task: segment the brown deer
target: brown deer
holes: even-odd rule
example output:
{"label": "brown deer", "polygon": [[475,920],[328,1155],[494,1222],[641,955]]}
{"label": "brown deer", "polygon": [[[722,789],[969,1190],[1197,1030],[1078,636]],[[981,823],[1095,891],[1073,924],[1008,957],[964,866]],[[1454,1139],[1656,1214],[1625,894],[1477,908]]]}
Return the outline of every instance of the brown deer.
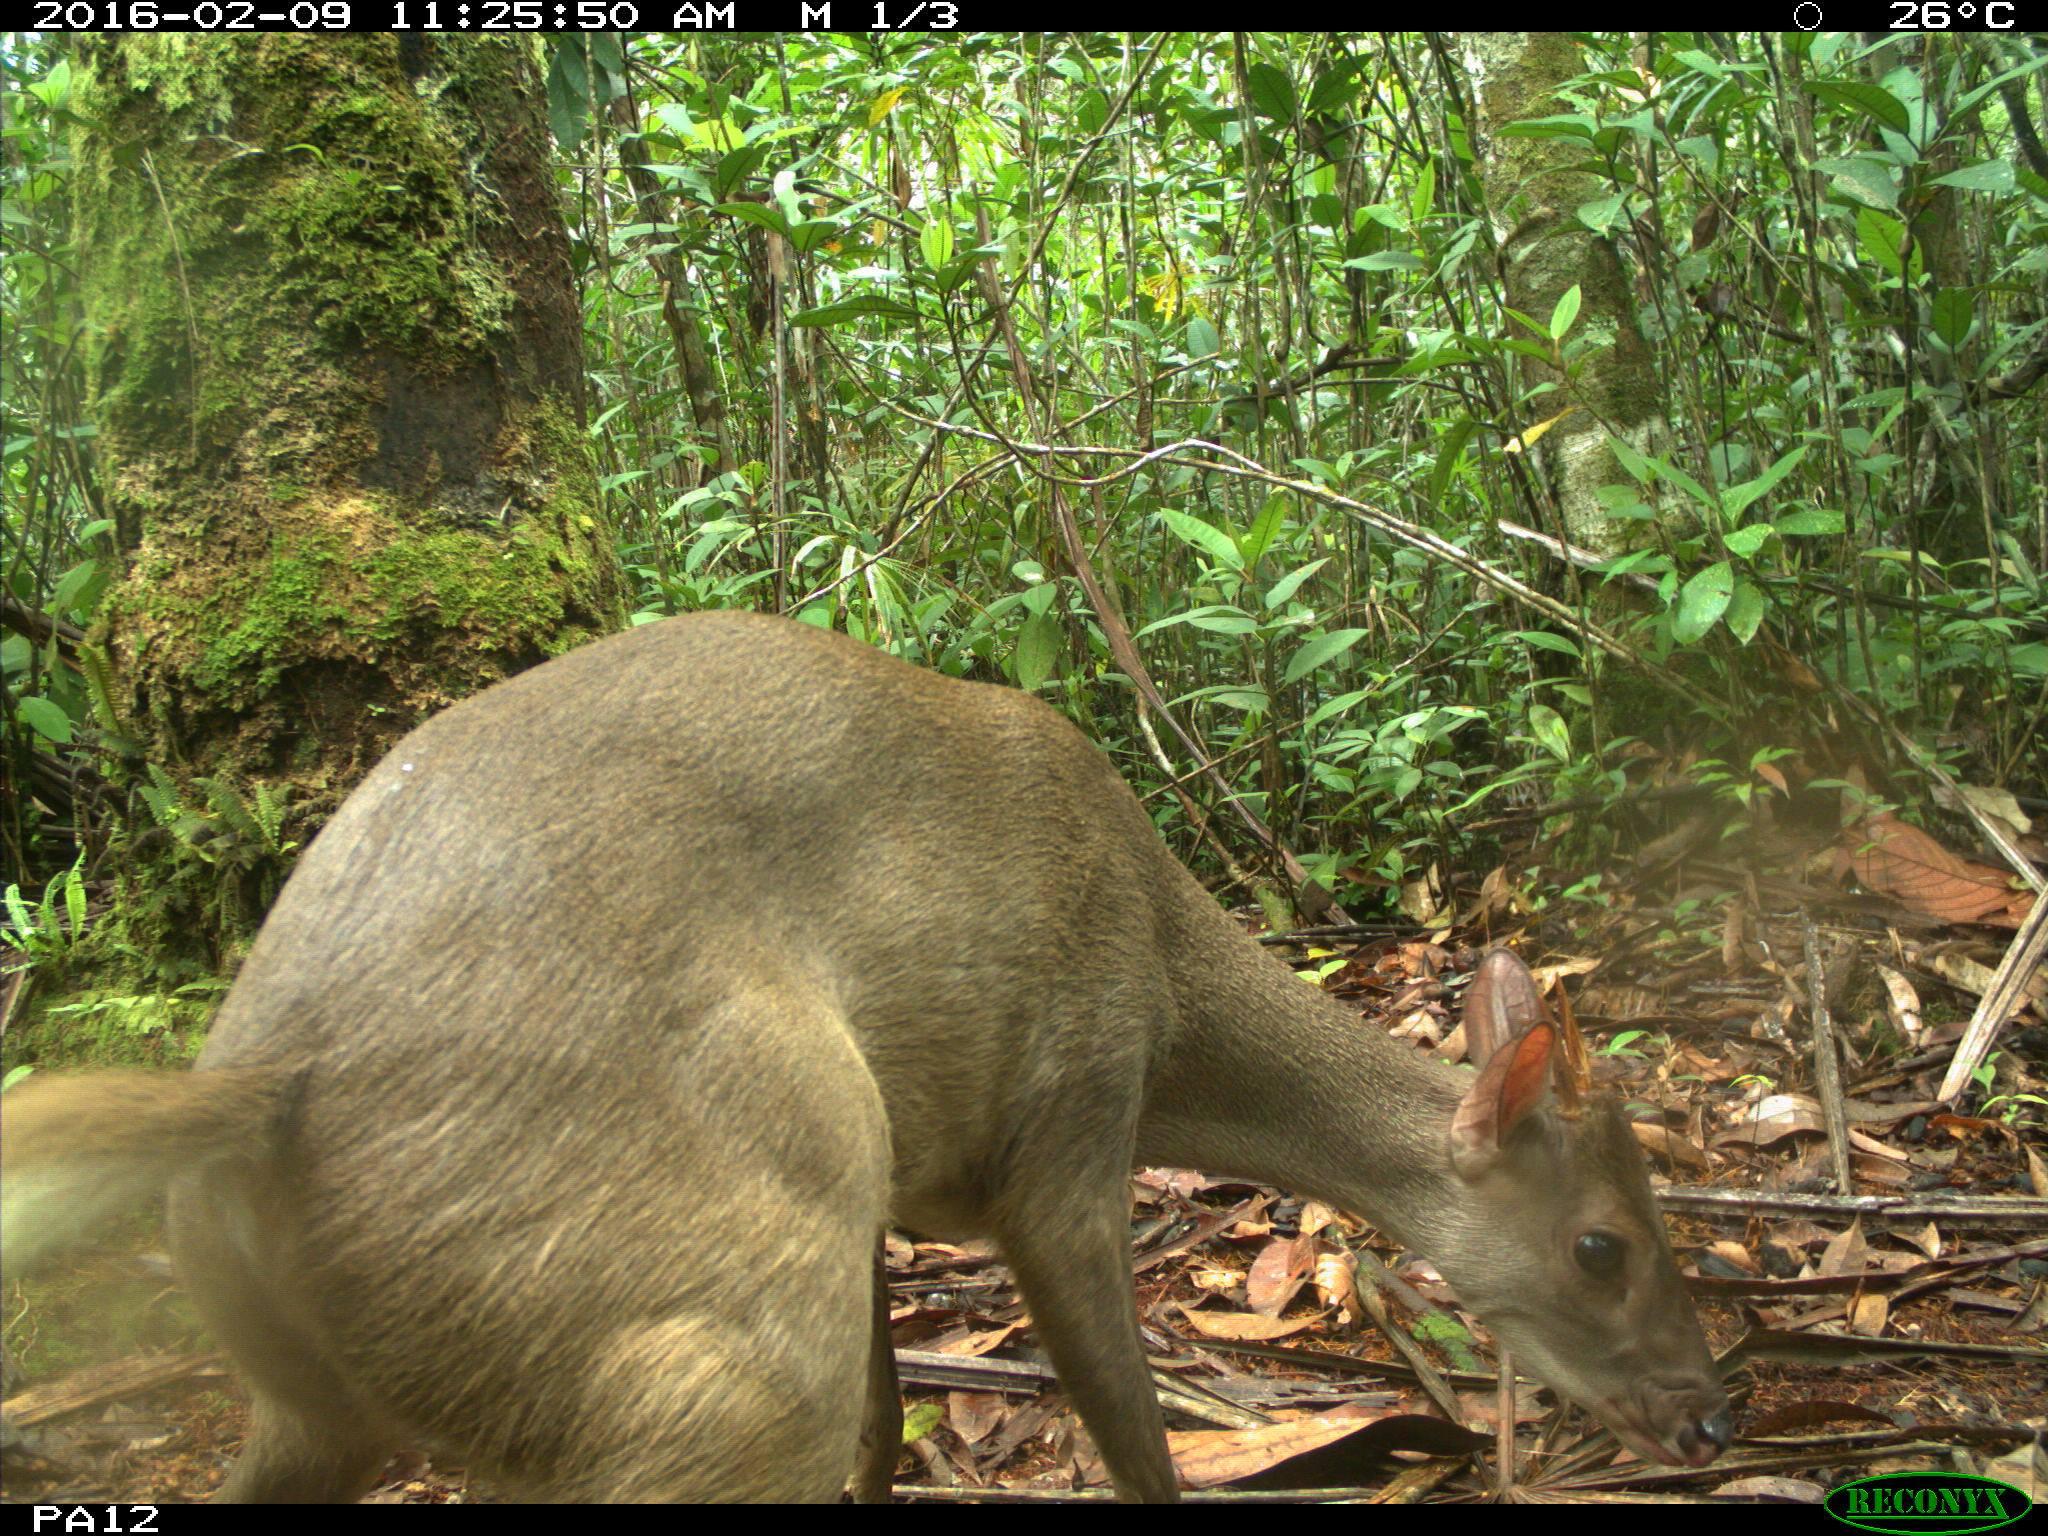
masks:
{"label": "brown deer", "polygon": [[901,1430],[876,1243],[887,1223],[949,1239],[992,1234],[1012,1267],[1043,1343],[1124,1498],[1172,1500],[1177,1489],[1133,1308],[1127,1225],[1133,1164],[1193,1165],[1323,1196],[1427,1254],[1518,1360],[1656,1461],[1703,1465],[1730,1441],[1728,1408],[1627,1127],[1614,1104],[1551,1092],[1553,1033],[1526,968],[1503,950],[1484,959],[1465,1007],[1477,1075],[1390,1040],[1259,948],[1170,854],[1109,761],[1050,707],[1018,691],[952,680],[802,623],[726,612],[674,619],[587,646],[460,703],[403,738],[306,851],[250,953],[194,1072],[32,1076],[3,1103],[5,1257],[14,1270],[167,1182],[174,1261],[206,1324],[232,1352],[254,1401],[250,1438],[220,1497],[252,1501],[358,1498],[401,1444],[439,1445],[531,1496],[559,1499],[817,1499],[886,1497]]}

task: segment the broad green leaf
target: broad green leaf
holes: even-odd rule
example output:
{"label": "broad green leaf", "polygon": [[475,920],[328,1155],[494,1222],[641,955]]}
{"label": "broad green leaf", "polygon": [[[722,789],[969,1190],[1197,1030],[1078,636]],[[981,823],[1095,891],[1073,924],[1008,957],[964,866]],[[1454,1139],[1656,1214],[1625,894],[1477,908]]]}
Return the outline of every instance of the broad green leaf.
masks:
{"label": "broad green leaf", "polygon": [[1860,111],[1875,121],[1901,134],[1907,133],[1912,125],[1907,107],[1888,91],[1872,83],[1840,80],[1807,82],[1810,93],[1828,102]]}
{"label": "broad green leaf", "polygon": [[792,317],[790,324],[802,326],[832,326],[844,324],[864,316],[876,315],[899,320],[910,320],[916,317],[916,308],[899,300],[880,295],[866,294],[851,297],[801,312]]}
{"label": "broad green leaf", "polygon": [[1638,484],[1646,486],[1650,484],[1656,472],[1652,463],[1635,448],[1620,437],[1610,434],[1607,439],[1608,446],[1621,466]]}
{"label": "broad green leaf", "polygon": [[1807,508],[1793,511],[1776,519],[1772,525],[1781,536],[1818,536],[1843,534],[1846,527],[1844,514],[1838,510]]}
{"label": "broad green leaf", "polygon": [[1985,160],[1933,178],[1933,184],[1952,186],[1965,190],[1999,194],[2007,194],[2014,190],[2016,183],[2014,168],[2010,161],[2000,158]]}
{"label": "broad green leaf", "polygon": [[1363,271],[1422,271],[1426,263],[1410,252],[1403,250],[1384,250],[1379,252],[1348,259],[1341,264],[1344,268]]}
{"label": "broad green leaf", "polygon": [[1187,625],[1215,633],[1238,634],[1254,633],[1258,628],[1257,620],[1243,610],[1229,605],[1210,605],[1163,617],[1146,625],[1135,633],[1134,638],[1142,638],[1155,632],[1180,625]]}
{"label": "broad green leaf", "polygon": [[1282,525],[1288,505],[1286,494],[1276,492],[1267,499],[1252,525],[1237,543],[1245,568],[1255,565],[1270,545]]}
{"label": "broad green leaf", "polygon": [[1264,595],[1264,605],[1268,611],[1277,610],[1289,600],[1308,579],[1329,562],[1330,557],[1323,557],[1307,564],[1279,579]]}
{"label": "broad green leaf", "polygon": [[1026,692],[1035,692],[1052,674],[1061,639],[1061,623],[1053,613],[1046,612],[1033,615],[1020,630],[1015,653],[1015,661],[1018,686]]}
{"label": "broad green leaf", "polygon": [[1530,705],[1529,718],[1532,733],[1540,745],[1561,763],[1569,763],[1571,759],[1571,744],[1569,728],[1559,713],[1549,706],[1538,703]]}
{"label": "broad green leaf", "polygon": [[89,559],[80,562],[69,569],[59,580],[47,606],[50,613],[61,615],[77,606],[81,595],[99,573],[98,563]]}
{"label": "broad green leaf", "polygon": [[790,224],[780,209],[764,204],[742,201],[720,203],[717,208],[719,212],[762,227],[786,238],[790,235]]}
{"label": "broad green leaf", "polygon": [[1295,115],[1296,97],[1292,81],[1286,72],[1267,62],[1254,62],[1246,69],[1246,82],[1250,99],[1261,115],[1285,123],[1291,122]]}
{"label": "broad green leaf", "polygon": [[1973,320],[1973,300],[1971,292],[1964,288],[1943,288],[1937,295],[1932,307],[1932,320],[1935,333],[1951,351],[1959,349],[1968,334]]}
{"label": "broad green leaf", "polygon": [[1190,317],[1186,331],[1186,346],[1191,357],[1199,358],[1216,355],[1220,347],[1220,338],[1214,324],[1201,314]]}
{"label": "broad green leaf", "polygon": [[1576,660],[1583,660],[1582,654],[1578,646],[1569,639],[1547,631],[1520,631],[1513,634],[1512,638],[1518,639],[1532,647],[1569,656]]}
{"label": "broad green leaf", "polygon": [[1902,253],[1904,223],[1872,208],[1863,208],[1857,215],[1859,244],[1868,260],[1895,278],[1903,276],[1904,270]]}
{"label": "broad green leaf", "polygon": [[1577,218],[1585,227],[1599,234],[1606,234],[1621,222],[1628,194],[1625,190],[1580,205],[1576,211]]}
{"label": "broad green leaf", "polygon": [[1768,524],[1753,524],[1731,530],[1724,536],[1724,542],[1731,553],[1745,559],[1752,558],[1768,541],[1774,531]]}
{"label": "broad green leaf", "polygon": [[1582,295],[1580,287],[1576,284],[1560,297],[1551,315],[1549,323],[1549,335],[1554,340],[1560,340],[1567,334],[1581,307]]}
{"label": "broad green leaf", "polygon": [[1369,633],[1363,628],[1340,629],[1311,639],[1295,652],[1283,676],[1283,685],[1290,685],[1322,665],[1349,650]]}
{"label": "broad green leaf", "polygon": [[1165,508],[1159,515],[1171,530],[1185,542],[1212,556],[1233,569],[1243,569],[1243,561],[1236,544],[1228,534],[1196,517]]}
{"label": "broad green leaf", "polygon": [[47,739],[58,744],[68,744],[74,735],[72,721],[59,706],[42,697],[32,696],[20,699],[17,709],[18,719]]}
{"label": "broad green leaf", "polygon": [[1898,191],[1888,164],[1871,156],[1825,158],[1815,162],[1815,168],[1830,176],[1833,190],[1845,199],[1859,205],[1880,208],[1895,208],[1898,201]]}
{"label": "broad green leaf", "polygon": [[1371,690],[1363,689],[1345,693],[1326,701],[1315,709],[1303,722],[1303,731],[1310,730],[1327,719],[1347,711],[1367,697]]}
{"label": "broad green leaf", "polygon": [[1743,511],[1772,488],[1802,460],[1806,450],[1802,447],[1794,449],[1781,457],[1760,476],[1728,489],[1722,497],[1723,509],[1731,519],[1739,518]]}
{"label": "broad green leaf", "polygon": [[557,38],[550,64],[546,87],[550,124],[558,143],[572,154],[579,148],[583,138],[588,107],[588,79],[584,38],[574,33]]}
{"label": "broad green leaf", "polygon": [[1679,594],[1674,621],[1674,638],[1681,644],[1690,645],[1704,637],[1727,609],[1732,598],[1734,579],[1732,567],[1723,560],[1698,572],[1685,583]]}
{"label": "broad green leaf", "polygon": [[1566,137],[1592,140],[1598,127],[1594,118],[1583,114],[1565,114],[1511,122],[1502,126],[1499,132],[1502,137]]}
{"label": "broad green leaf", "polygon": [[1436,458],[1431,471],[1427,494],[1427,505],[1433,508],[1441,505],[1451,477],[1455,471],[1465,448],[1477,428],[1477,421],[1468,414],[1462,416],[1447,430],[1439,435],[1435,444]]}
{"label": "broad green leaf", "polygon": [[1754,636],[1761,624],[1765,610],[1763,595],[1759,589],[1748,581],[1738,581],[1728,606],[1724,619],[1727,628],[1745,646]]}
{"label": "broad green leaf", "polygon": [[934,217],[926,221],[919,235],[920,248],[928,267],[936,271],[944,267],[952,260],[955,243],[955,234],[950,222],[946,218]]}

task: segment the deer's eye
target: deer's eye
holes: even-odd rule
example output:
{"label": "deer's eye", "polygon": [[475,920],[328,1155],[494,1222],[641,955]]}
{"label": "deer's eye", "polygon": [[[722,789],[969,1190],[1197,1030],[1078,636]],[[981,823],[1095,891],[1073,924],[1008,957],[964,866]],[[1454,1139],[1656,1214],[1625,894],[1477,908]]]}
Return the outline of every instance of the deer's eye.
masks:
{"label": "deer's eye", "polygon": [[1590,1231],[1579,1236],[1574,1243],[1574,1258],[1578,1265],[1588,1273],[1601,1278],[1612,1278],[1620,1274],[1624,1265],[1625,1247],[1621,1238],[1606,1231]]}

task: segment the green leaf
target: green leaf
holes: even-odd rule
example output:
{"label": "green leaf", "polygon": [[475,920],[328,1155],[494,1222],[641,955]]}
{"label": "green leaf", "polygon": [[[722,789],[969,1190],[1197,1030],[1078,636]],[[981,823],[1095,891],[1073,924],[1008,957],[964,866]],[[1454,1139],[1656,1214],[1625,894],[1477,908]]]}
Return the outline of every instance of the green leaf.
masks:
{"label": "green leaf", "polygon": [[1967,288],[1943,288],[1937,295],[1932,307],[1932,322],[1935,333],[1952,353],[1959,348],[1969,333],[1973,320],[1973,296]]}
{"label": "green leaf", "polygon": [[1743,511],[1772,488],[1804,458],[1805,448],[1799,447],[1778,458],[1761,476],[1728,489],[1722,499],[1722,508],[1731,519],[1739,518]]}
{"label": "green leaf", "polygon": [[98,568],[96,561],[88,559],[79,562],[64,573],[59,579],[46,607],[49,613],[60,616],[75,606],[80,593],[97,574]]}
{"label": "green leaf", "polygon": [[1362,689],[1343,694],[1322,703],[1304,720],[1302,729],[1307,732],[1329,718],[1347,711],[1367,697],[1371,690]]}
{"label": "green leaf", "polygon": [[1753,524],[1744,527],[1731,530],[1724,536],[1724,543],[1731,553],[1745,559],[1752,558],[1767,543],[1773,532],[1769,524]]}
{"label": "green leaf", "polygon": [[556,140],[566,150],[574,154],[583,140],[588,106],[588,81],[584,38],[579,34],[566,34],[555,39],[546,87],[550,124]]}
{"label": "green leaf", "polygon": [[1793,511],[1775,520],[1772,525],[1781,536],[1813,536],[1840,535],[1845,531],[1846,521],[1843,512],[1831,509],[1806,508]]}
{"label": "green leaf", "polygon": [[1284,576],[1267,591],[1264,597],[1264,605],[1268,611],[1277,610],[1295,595],[1302,584],[1329,562],[1329,556],[1311,562]]}
{"label": "green leaf", "polygon": [[1189,319],[1186,329],[1186,347],[1191,357],[1198,358],[1214,356],[1220,348],[1220,337],[1213,323],[1199,313]]}
{"label": "green leaf", "polygon": [[1344,268],[1363,271],[1418,271],[1424,269],[1425,263],[1411,252],[1403,250],[1385,250],[1348,259],[1341,264]]}
{"label": "green leaf", "polygon": [[1286,494],[1276,492],[1267,499],[1251,526],[1237,544],[1245,568],[1255,565],[1272,542],[1282,525],[1288,505]]}
{"label": "green leaf", "polygon": [[1825,158],[1815,162],[1814,168],[1830,176],[1833,190],[1845,200],[1861,205],[1879,208],[1897,207],[1898,191],[1887,163],[1868,155],[1862,156]]}
{"label": "green leaf", "polygon": [[1349,650],[1369,633],[1361,627],[1334,631],[1310,639],[1295,652],[1283,676],[1283,685],[1290,685],[1322,665]]}
{"label": "green leaf", "polygon": [[17,707],[17,716],[25,724],[47,739],[58,744],[68,744],[73,738],[73,725],[69,716],[57,705],[42,697],[32,696],[21,699]]}
{"label": "green leaf", "polygon": [[1858,111],[1901,135],[1909,132],[1911,121],[1907,107],[1888,91],[1872,83],[1840,80],[1807,82],[1807,91],[1823,100]]}
{"label": "green leaf", "polygon": [[1530,705],[1529,718],[1532,733],[1540,745],[1561,763],[1569,763],[1571,759],[1571,743],[1569,727],[1558,712],[1549,706],[1538,703]]}
{"label": "green leaf", "polygon": [[1596,120],[1584,114],[1565,114],[1510,122],[1500,128],[1499,135],[1503,137],[1566,137],[1592,140],[1597,128]]}
{"label": "green leaf", "polygon": [[1638,484],[1646,486],[1650,484],[1655,474],[1654,464],[1621,437],[1609,434],[1607,438],[1607,444],[1621,466]]}
{"label": "green leaf", "polygon": [[1034,614],[1020,630],[1015,652],[1015,662],[1018,686],[1027,692],[1034,692],[1051,677],[1062,637],[1059,618],[1050,612]]}
{"label": "green leaf", "polygon": [[949,220],[935,217],[927,220],[920,232],[919,245],[928,266],[935,271],[944,267],[952,260],[955,243],[954,231]]}
{"label": "green leaf", "polygon": [[897,320],[915,320],[917,312],[913,306],[902,301],[879,295],[865,294],[851,297],[801,312],[792,317],[790,324],[802,326],[837,326],[870,314]]}
{"label": "green leaf", "polygon": [[1159,515],[1171,530],[1185,542],[1203,551],[1233,569],[1243,569],[1243,560],[1236,544],[1225,532],[1191,515],[1164,508]]}
{"label": "green leaf", "polygon": [[1296,95],[1290,76],[1278,67],[1266,62],[1255,62],[1246,69],[1246,83],[1251,101],[1261,115],[1283,122],[1291,122],[1296,112]]}
{"label": "green leaf", "polygon": [[1904,231],[1904,223],[1872,208],[1863,208],[1858,212],[1857,221],[1859,244],[1867,259],[1894,278],[1902,277],[1904,273],[1902,250]]}
{"label": "green leaf", "polygon": [[1167,628],[1185,624],[1206,631],[1229,634],[1255,633],[1259,626],[1252,616],[1233,606],[1220,604],[1206,606],[1167,616],[1146,625],[1135,633],[1134,640]]}
{"label": "green leaf", "polygon": [[1764,598],[1760,590],[1750,582],[1738,581],[1727,609],[1724,622],[1732,634],[1743,644],[1748,644],[1759,628],[1765,612]]}
{"label": "green leaf", "polygon": [[1549,335],[1554,340],[1561,340],[1568,332],[1580,309],[1582,301],[1581,288],[1574,284],[1559,300],[1552,313],[1549,323]]}
{"label": "green leaf", "polygon": [[1460,417],[1449,429],[1438,436],[1435,448],[1436,457],[1431,472],[1427,493],[1427,506],[1440,507],[1451,477],[1462,456],[1464,449],[1477,428],[1477,421],[1468,414]]}
{"label": "green leaf", "polygon": [[1679,594],[1674,622],[1674,637],[1679,644],[1690,645],[1703,638],[1728,608],[1733,595],[1734,575],[1730,563],[1722,561],[1701,570],[1685,583]]}
{"label": "green leaf", "polygon": [[1571,640],[1553,633],[1544,631],[1515,631],[1511,637],[1533,647],[1569,656],[1575,660],[1584,660],[1580,648]]}
{"label": "green leaf", "polygon": [[719,204],[717,211],[746,222],[752,223],[787,238],[791,232],[791,227],[780,209],[767,205],[744,201],[733,201]]}
{"label": "green leaf", "polygon": [[2014,168],[2010,161],[2000,158],[1984,160],[1932,178],[1933,184],[1951,186],[1966,190],[1998,194],[2013,192],[2016,184]]}

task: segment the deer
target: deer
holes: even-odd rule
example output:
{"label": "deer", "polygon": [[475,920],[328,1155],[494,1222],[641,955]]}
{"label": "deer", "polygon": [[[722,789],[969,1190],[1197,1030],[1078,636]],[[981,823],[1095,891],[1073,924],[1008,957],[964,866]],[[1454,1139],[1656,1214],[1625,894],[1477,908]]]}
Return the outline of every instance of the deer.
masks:
{"label": "deer", "polygon": [[166,1187],[173,1266],[249,1392],[251,1429],[218,1499],[292,1503],[359,1499],[399,1447],[438,1448],[524,1497],[576,1501],[836,1500],[889,1498],[902,1426],[880,1242],[891,1226],[945,1240],[993,1239],[1120,1499],[1170,1502],[1179,1493],[1137,1320],[1129,1249],[1133,1167],[1195,1167],[1322,1198],[1426,1256],[1517,1362],[1652,1462],[1701,1467],[1731,1442],[1728,1404],[1621,1108],[1559,1079],[1557,1030],[1524,963],[1502,948],[1481,961],[1462,1010],[1476,1072],[1391,1037],[1266,952],[1171,852],[1111,760],[1050,705],[1020,690],[941,675],[819,626],[750,612],[703,612],[652,623],[549,660],[427,718],[355,788],[302,855],[248,953],[192,1069],[33,1073],[0,1100],[0,1251],[19,1274]]}

